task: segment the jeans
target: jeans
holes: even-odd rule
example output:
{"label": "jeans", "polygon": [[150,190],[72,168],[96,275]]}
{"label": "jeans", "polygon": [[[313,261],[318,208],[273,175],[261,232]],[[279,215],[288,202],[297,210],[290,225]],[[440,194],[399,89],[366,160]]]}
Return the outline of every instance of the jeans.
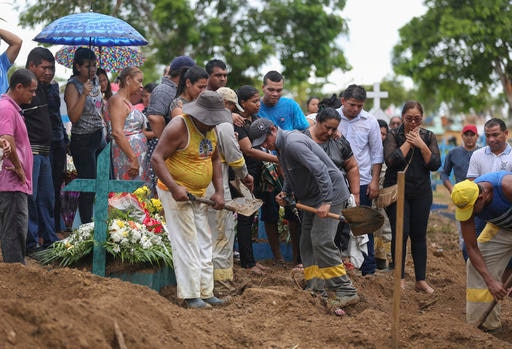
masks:
{"label": "jeans", "polygon": [[[97,167],[97,157],[106,145],[106,142],[101,128],[93,133],[89,134],[72,134],[70,148],[74,164],[77,170],[78,178],[85,179],[96,179]],[[81,192],[79,199],[79,208],[80,218],[82,223],[88,223],[92,221],[95,193],[85,192]]]}
{"label": "jeans", "polygon": [[[364,261],[360,268],[362,275],[374,274],[376,270],[376,265],[374,249],[374,239],[373,232],[368,232],[368,236],[369,240],[367,244],[367,248],[368,254],[363,253],[364,257]],[[372,201],[366,193],[367,191],[368,185],[360,185],[360,205],[372,207]]]}
{"label": "jeans", "polygon": [[54,212],[54,220],[55,232],[60,232],[63,230],[61,226],[61,188],[64,181],[65,172],[66,168],[66,143],[63,141],[53,141],[51,147],[50,155],[50,159],[52,170],[52,175],[54,191],[55,195]]}
{"label": "jeans", "polygon": [[32,249],[38,246],[39,238],[43,238],[43,247],[46,247],[59,240],[55,233],[54,218],[54,192],[52,176],[52,170],[49,155],[34,155],[33,168],[33,193],[29,196],[28,205],[29,221],[28,226],[27,245],[27,249]]}
{"label": "jeans", "polygon": [[0,192],[0,243],[4,262],[9,263],[20,263],[25,264],[25,255],[26,241],[28,222],[28,194],[20,192]]}
{"label": "jeans", "polygon": [[252,227],[254,222],[255,214],[254,214],[249,217],[241,215],[238,215],[237,229],[239,253],[240,253],[240,263],[243,268],[250,268],[255,267],[256,263],[253,252],[252,239]]}
{"label": "jeans", "polygon": [[[421,281],[426,279],[427,250],[427,228],[430,211],[432,203],[432,191],[428,191],[423,196],[411,198],[406,197],[404,202],[403,223],[402,260],[401,278],[404,278],[405,263],[407,252],[407,242],[410,238],[411,253],[414,265],[415,277],[416,281]],[[397,204],[393,203],[385,209],[390,221],[392,232],[391,253],[392,251],[393,266],[395,266],[396,226],[397,217],[396,212]]]}

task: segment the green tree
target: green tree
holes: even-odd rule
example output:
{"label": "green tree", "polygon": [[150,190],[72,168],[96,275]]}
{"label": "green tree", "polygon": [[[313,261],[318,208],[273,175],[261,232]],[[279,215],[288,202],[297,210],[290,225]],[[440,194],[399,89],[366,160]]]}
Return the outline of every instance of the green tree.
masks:
{"label": "green tree", "polygon": [[480,112],[490,105],[492,91],[502,86],[508,104],[512,109],[512,61],[510,56],[512,41],[512,3],[508,0],[424,0],[428,10],[423,16],[414,18],[399,31],[400,40],[393,50],[393,66],[396,73],[411,77],[418,86],[419,99],[434,97],[438,105],[444,100],[453,110],[464,111],[473,110]]}
{"label": "green tree", "polygon": [[[184,54],[192,55],[201,66],[213,57],[223,59],[229,64],[231,71],[229,85],[235,87],[247,83],[253,83],[253,79],[265,73],[260,70],[273,59],[277,59],[283,67],[283,71],[288,83],[293,84],[307,80],[309,76],[325,77],[336,68],[344,70],[349,68],[342,50],[335,43],[337,38],[347,33],[346,23],[339,14],[345,5],[345,0],[265,0],[261,2],[245,0],[212,0],[202,1],[180,0],[112,0],[92,2],[94,11],[117,16],[129,23],[148,39],[151,45],[143,50],[153,66],[157,64],[169,64],[173,57]],[[32,27],[37,24],[46,25],[56,19],[69,14],[88,11],[91,5],[89,1],[77,0],[48,0],[48,1],[26,4],[21,10],[20,25],[24,27]]]}

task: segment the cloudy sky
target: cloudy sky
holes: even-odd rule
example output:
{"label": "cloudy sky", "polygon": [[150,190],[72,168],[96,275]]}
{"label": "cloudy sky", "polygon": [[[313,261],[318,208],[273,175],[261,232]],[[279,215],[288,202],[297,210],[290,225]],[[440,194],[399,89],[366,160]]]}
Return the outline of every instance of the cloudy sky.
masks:
{"label": "cloudy sky", "polygon": [[[338,90],[351,83],[366,84],[372,84],[379,81],[386,76],[392,73],[390,61],[392,47],[398,40],[398,29],[416,16],[420,16],[425,13],[426,9],[422,4],[422,0],[348,0],[342,15],[349,23],[350,34],[348,38],[343,39],[340,43],[353,70],[345,73],[337,72],[333,73],[330,79],[333,83],[332,90]],[[34,30],[25,30],[18,27],[18,15],[13,9],[14,0],[0,2],[0,17],[7,22],[0,22],[0,27],[15,32],[23,38],[24,42],[21,52],[17,60],[18,65],[24,66],[29,51],[38,45],[32,39],[43,27],[39,27]],[[67,80],[72,71],[57,64],[57,76]],[[54,46],[49,48],[55,53],[59,46]],[[0,50],[5,49],[5,42],[0,45]]]}

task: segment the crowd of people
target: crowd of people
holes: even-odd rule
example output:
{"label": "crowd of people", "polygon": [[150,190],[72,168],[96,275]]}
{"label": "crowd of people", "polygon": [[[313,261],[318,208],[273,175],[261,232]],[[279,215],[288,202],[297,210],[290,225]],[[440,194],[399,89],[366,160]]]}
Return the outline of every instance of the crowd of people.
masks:
{"label": "crowd of people", "polygon": [[[241,266],[257,274],[268,273],[268,267],[256,261],[252,248],[254,215],[247,217],[223,210],[225,203],[235,197],[245,195],[236,186],[243,185],[264,203],[258,215],[263,223],[276,266],[288,266],[283,257],[278,226],[282,206],[287,220],[292,248],[292,266],[303,272],[307,290],[343,307],[359,302],[358,292],[346,271],[350,264],[344,260],[350,253],[350,227],[326,216],[351,206],[372,206],[381,189],[396,184],[398,171],[405,171],[405,192],[401,284],[405,288],[404,260],[409,239],[414,268],[416,291],[431,294],[436,291],[427,282],[427,227],[433,195],[430,175],[441,167],[441,157],[435,134],[423,127],[423,106],[417,101],[405,102],[400,117],[393,117],[388,124],[364,110],[366,90],[353,83],[338,95],[308,98],[305,114],[295,100],[283,96],[285,78],[277,71],[269,71],[263,76],[261,90],[248,84],[235,89],[228,88],[228,66],[220,59],[211,59],[203,68],[188,56],[174,57],[159,84],[144,84],[144,73],[137,67],[127,67],[118,73],[119,89],[113,93],[107,72],[100,68],[94,52],[87,48],[77,48],[73,62],[73,73],[65,85],[64,100],[72,126],[70,136],[66,133],[60,113],[59,86],[54,82],[55,58],[47,48],[37,47],[29,53],[25,68],[16,70],[7,81],[7,71],[18,55],[22,42],[16,35],[0,29],[0,36],[9,46],[0,57],[0,134],[3,164],[0,173],[0,242],[4,261],[25,263],[25,257],[34,251],[48,248],[61,237],[60,196],[68,150],[71,155],[79,178],[95,179],[98,154],[111,142],[111,179],[143,180],[162,202],[172,245],[178,296],[191,308],[206,308],[226,303],[223,298],[236,288],[233,279],[233,244],[237,238]],[[461,246],[468,261],[467,318],[474,323],[490,300],[504,298],[511,286],[503,286],[512,270],[511,212],[512,192],[512,149],[506,141],[508,132],[502,119],[491,119],[484,125],[487,147],[476,150],[477,128],[467,124],[462,131],[463,145],[449,153],[440,174],[455,203]],[[378,269],[394,269],[397,204],[393,202],[382,210],[389,222],[377,232],[368,231],[360,261],[356,266],[365,278],[375,277]],[[80,193],[78,208],[81,223],[93,221],[94,193]],[[485,324],[486,329],[493,330],[501,326],[498,307]],[[298,212],[293,205],[294,201],[313,207],[315,212]],[[194,199],[204,197],[211,199],[211,206]],[[450,178],[453,169],[457,184],[452,185]]]}

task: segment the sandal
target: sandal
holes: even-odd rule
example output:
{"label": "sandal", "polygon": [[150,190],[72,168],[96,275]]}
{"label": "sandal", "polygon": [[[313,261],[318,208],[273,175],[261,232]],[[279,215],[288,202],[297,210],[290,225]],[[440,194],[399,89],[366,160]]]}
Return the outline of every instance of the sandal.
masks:
{"label": "sandal", "polygon": [[434,293],[434,289],[425,282],[423,282],[422,285],[420,285],[416,284],[415,289],[416,292],[422,292],[428,294],[432,294]]}
{"label": "sandal", "polygon": [[254,265],[262,271],[269,270],[270,268],[259,263],[257,263]]}
{"label": "sandal", "polygon": [[258,268],[258,266],[254,265],[256,266],[254,266],[250,268],[247,269],[252,273],[259,275],[265,275],[266,273],[262,270]]}
{"label": "sandal", "polygon": [[333,309],[335,310],[333,311],[335,315],[340,316],[340,317],[346,315],[346,312],[341,308],[335,308],[337,309]]}
{"label": "sandal", "polygon": [[356,268],[355,267],[350,261],[344,261],[343,263],[346,270],[346,271],[350,271]]}
{"label": "sandal", "polygon": [[274,260],[274,265],[278,267],[285,268],[283,269],[288,269],[288,265],[286,261],[284,259],[280,259],[278,260]]}
{"label": "sandal", "polygon": [[304,272],[304,268],[303,264],[297,264],[292,270],[292,271],[303,272]]}

